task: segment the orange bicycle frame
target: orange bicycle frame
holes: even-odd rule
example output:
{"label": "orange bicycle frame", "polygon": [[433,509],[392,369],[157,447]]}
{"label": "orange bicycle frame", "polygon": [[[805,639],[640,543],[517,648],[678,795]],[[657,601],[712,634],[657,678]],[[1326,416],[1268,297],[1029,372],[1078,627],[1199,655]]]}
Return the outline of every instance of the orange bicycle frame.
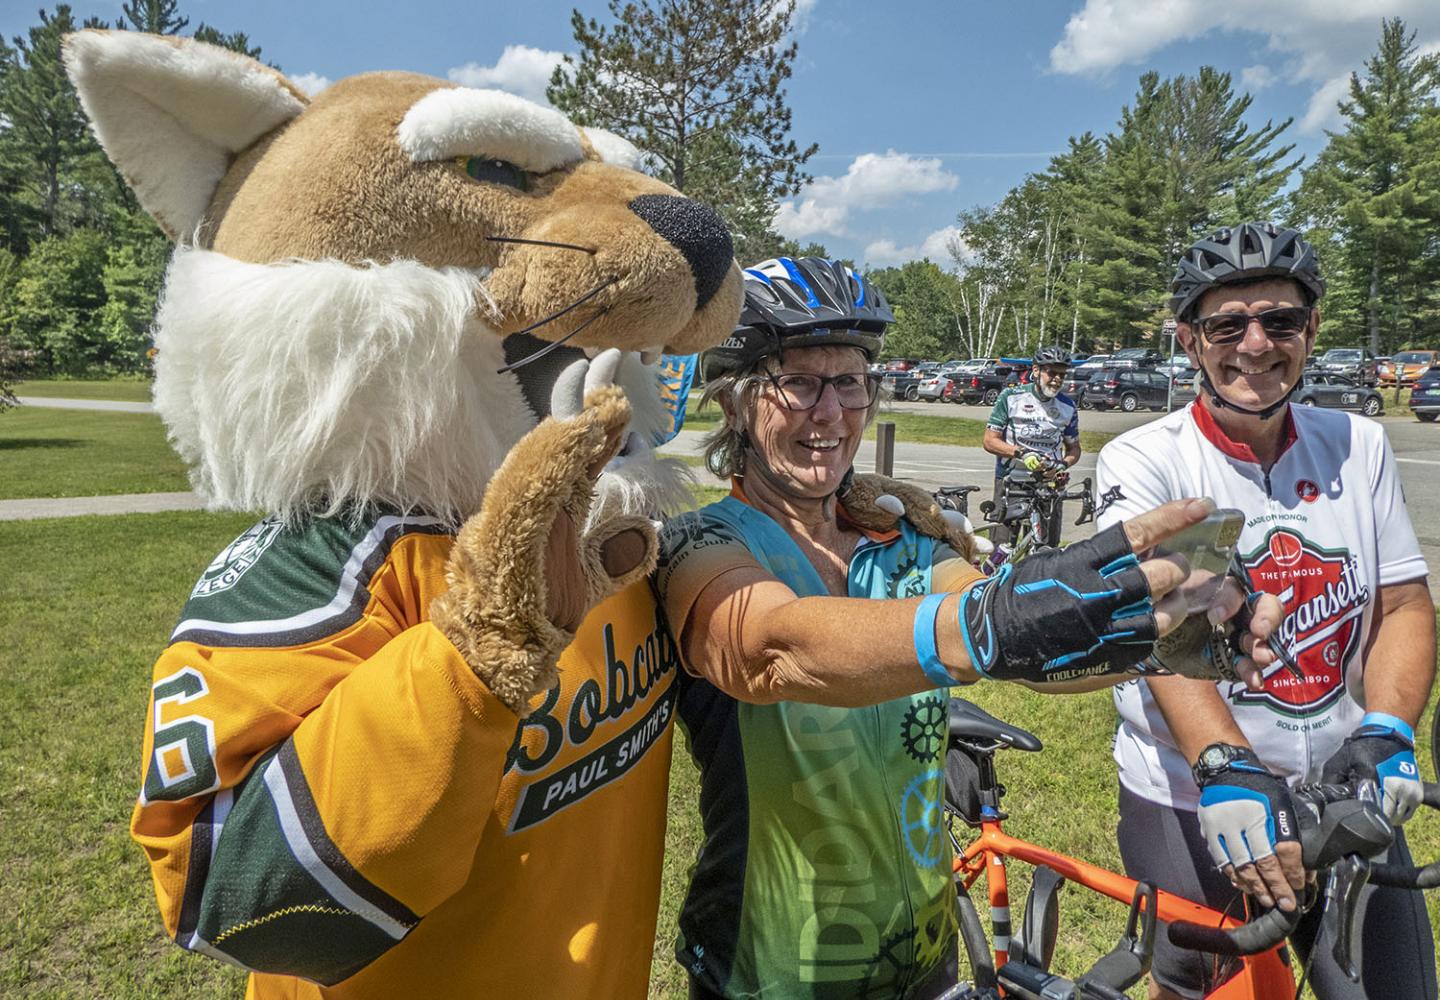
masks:
{"label": "orange bicycle frame", "polygon": [[[980,833],[954,861],[955,875],[967,891],[984,874],[990,903],[992,927],[999,920],[1009,921],[1009,899],[1005,860],[1010,857],[1037,866],[1046,865],[1068,880],[1128,905],[1132,901],[1137,883],[1124,876],[1013,837],[1005,833],[998,818],[982,819]],[[1206,996],[1210,1000],[1268,1000],[1295,995],[1296,983],[1279,947],[1260,954],[1239,959],[1239,972]],[[1230,928],[1240,926],[1241,922],[1210,908],[1163,891],[1157,891],[1157,916],[1160,921],[1171,922],[1180,920]],[[1008,939],[996,935],[993,942],[996,969],[1008,961]]]}

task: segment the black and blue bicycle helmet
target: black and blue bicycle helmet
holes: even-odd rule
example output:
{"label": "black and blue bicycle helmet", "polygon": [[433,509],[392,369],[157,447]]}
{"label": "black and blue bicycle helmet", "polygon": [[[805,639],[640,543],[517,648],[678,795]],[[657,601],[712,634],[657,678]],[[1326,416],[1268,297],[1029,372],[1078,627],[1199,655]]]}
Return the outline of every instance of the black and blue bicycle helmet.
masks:
{"label": "black and blue bicycle helmet", "polygon": [[1210,288],[1270,277],[1290,278],[1301,286],[1312,304],[1324,295],[1325,289],[1314,248],[1295,230],[1268,222],[1249,222],[1238,226],[1222,228],[1209,237],[1196,242],[1183,254],[1171,283],[1168,304],[1178,320],[1186,321],[1196,301]]}
{"label": "black and blue bicycle helmet", "polygon": [[744,304],[738,325],[727,340],[704,353],[702,367],[706,381],[747,367],[763,357],[779,353],[784,347],[851,346],[861,349],[869,360],[876,358],[884,343],[885,329],[895,318],[882,293],[871,282],[838,261],[815,257],[792,258],[780,257],[744,269]]}

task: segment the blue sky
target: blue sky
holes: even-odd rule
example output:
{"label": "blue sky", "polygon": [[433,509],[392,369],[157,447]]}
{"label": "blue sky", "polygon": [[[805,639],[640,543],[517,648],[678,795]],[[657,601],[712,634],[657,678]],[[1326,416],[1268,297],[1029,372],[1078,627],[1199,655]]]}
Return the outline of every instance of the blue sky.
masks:
{"label": "blue sky", "polygon": [[[819,142],[820,152],[808,165],[816,181],[803,195],[781,206],[777,227],[800,241],[818,240],[835,253],[878,266],[926,256],[948,264],[947,238],[961,209],[998,200],[1028,172],[1040,170],[1071,135],[1111,129],[1145,69],[1171,76],[1211,64],[1234,75],[1237,87],[1255,95],[1250,123],[1296,118],[1288,134],[1300,152],[1312,155],[1324,145],[1323,128],[1335,126],[1334,100],[1345,93],[1346,78],[1374,51],[1383,16],[1403,16],[1427,50],[1440,50],[1440,1],[1428,0],[1100,0],[800,0],[799,58],[788,90],[797,142]],[[310,90],[350,74],[377,69],[406,69],[543,98],[543,81],[560,53],[575,51],[569,24],[572,3],[543,0],[504,3],[446,0],[181,0],[181,13],[226,31],[243,30],[293,79]],[[0,6],[0,30],[9,38],[36,22],[34,0],[5,0]],[[120,0],[73,0],[75,14],[115,20]],[[586,0],[578,6],[588,16],[604,17],[605,3]]]}

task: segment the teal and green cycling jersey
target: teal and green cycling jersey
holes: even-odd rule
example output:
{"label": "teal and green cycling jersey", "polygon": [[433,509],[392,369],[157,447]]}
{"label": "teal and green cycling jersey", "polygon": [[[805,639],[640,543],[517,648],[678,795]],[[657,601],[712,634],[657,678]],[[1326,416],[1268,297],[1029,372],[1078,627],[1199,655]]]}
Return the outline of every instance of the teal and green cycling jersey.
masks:
{"label": "teal and green cycling jersey", "polygon": [[[703,679],[682,673],[677,714],[701,774],[700,808],[705,838],[682,911],[676,957],[702,983],[728,997],[898,998],[932,982],[956,955],[955,899],[950,880],[952,853],[941,819],[948,694],[938,690],[857,710],[787,702],[764,705],[742,704]],[[667,523],[655,582],[663,603],[667,584],[687,575],[694,584],[697,564],[736,565],[737,557],[766,570],[803,597],[828,593],[819,576],[791,538],[772,519],[732,497]],[[936,553],[954,554],[902,521],[899,533],[862,542],[848,565],[848,594],[853,597],[914,597],[930,593]]]}

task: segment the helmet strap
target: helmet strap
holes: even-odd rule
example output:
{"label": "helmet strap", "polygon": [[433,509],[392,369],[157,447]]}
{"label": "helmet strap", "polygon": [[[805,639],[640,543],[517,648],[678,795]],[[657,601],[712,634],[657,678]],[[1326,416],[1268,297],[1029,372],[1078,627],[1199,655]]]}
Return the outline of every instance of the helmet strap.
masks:
{"label": "helmet strap", "polygon": [[1296,381],[1280,400],[1262,409],[1257,410],[1241,406],[1226,399],[1220,394],[1210,377],[1206,365],[1202,362],[1199,367],[1201,387],[1211,398],[1218,409],[1226,409],[1267,420],[1287,406],[1291,397],[1299,387],[1300,380]]}

